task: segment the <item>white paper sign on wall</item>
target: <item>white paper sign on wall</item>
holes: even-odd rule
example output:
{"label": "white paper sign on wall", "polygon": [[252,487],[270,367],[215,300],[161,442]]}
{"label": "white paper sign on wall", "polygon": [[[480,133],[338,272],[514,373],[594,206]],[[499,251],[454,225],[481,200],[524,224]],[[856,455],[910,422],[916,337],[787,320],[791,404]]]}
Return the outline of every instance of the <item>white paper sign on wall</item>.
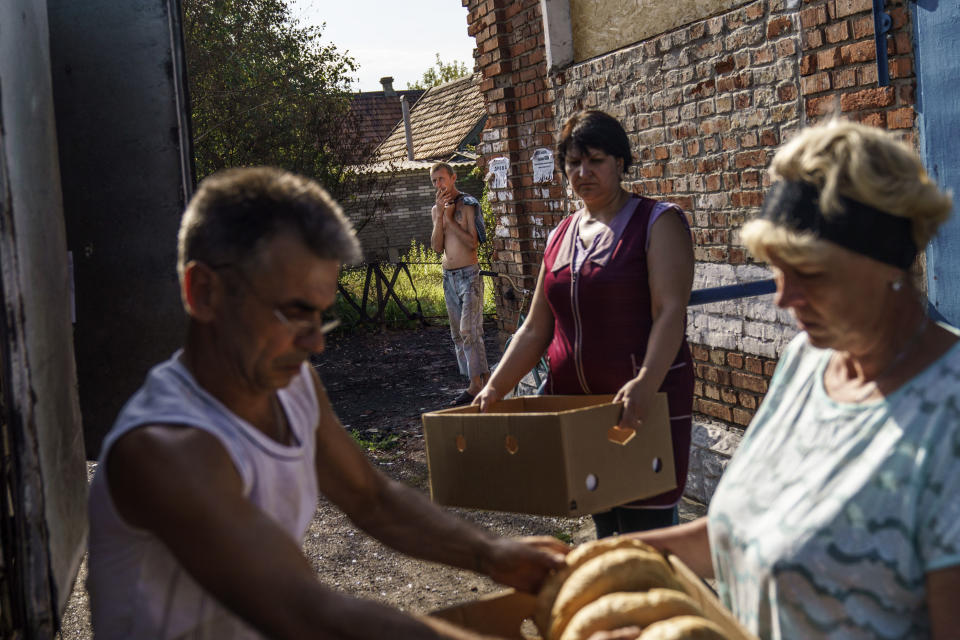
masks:
{"label": "white paper sign on wall", "polygon": [[552,182],[555,167],[553,152],[547,148],[537,148],[532,155],[532,163],[534,171],[533,182],[535,183]]}
{"label": "white paper sign on wall", "polygon": [[493,177],[491,188],[498,189],[503,189],[507,188],[507,177],[509,169],[509,160],[506,156],[490,159],[489,166],[489,170]]}

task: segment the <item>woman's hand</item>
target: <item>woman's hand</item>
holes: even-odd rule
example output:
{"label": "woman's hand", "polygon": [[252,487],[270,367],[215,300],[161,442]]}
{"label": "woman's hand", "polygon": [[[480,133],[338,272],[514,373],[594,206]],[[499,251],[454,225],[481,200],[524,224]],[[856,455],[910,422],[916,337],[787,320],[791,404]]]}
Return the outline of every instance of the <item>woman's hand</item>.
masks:
{"label": "woman's hand", "polygon": [[471,404],[474,405],[478,405],[480,412],[485,412],[493,404],[499,401],[501,397],[498,391],[488,382],[474,398]]}
{"label": "woman's hand", "polygon": [[614,398],[614,402],[624,402],[624,407],[618,427],[625,429],[638,429],[643,420],[646,416],[651,402],[655,394],[656,390],[644,376],[642,370],[639,376],[630,380],[619,390]]}

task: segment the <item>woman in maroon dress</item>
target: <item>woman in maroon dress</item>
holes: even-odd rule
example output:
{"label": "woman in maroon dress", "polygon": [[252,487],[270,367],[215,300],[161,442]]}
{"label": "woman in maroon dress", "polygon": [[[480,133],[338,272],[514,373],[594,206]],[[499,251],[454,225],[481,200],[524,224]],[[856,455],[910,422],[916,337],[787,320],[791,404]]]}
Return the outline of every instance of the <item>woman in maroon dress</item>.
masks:
{"label": "woman in maroon dress", "polygon": [[614,394],[624,405],[620,427],[638,428],[656,391],[667,393],[678,487],[673,491],[594,515],[598,537],[671,525],[677,521],[677,506],[685,485],[689,455],[693,382],[692,360],[685,339],[686,307],[692,285],[694,263],[690,233],[685,216],[677,206],[632,194],[621,187],[621,176],[633,164],[628,139],[619,122],[601,111],[585,111],[572,116],[563,127],[557,153],[567,179],[585,207],[561,222],[548,239],[531,310],[490,380],[474,401],[483,410],[503,396],[533,367],[546,349],[549,359],[548,394]]}

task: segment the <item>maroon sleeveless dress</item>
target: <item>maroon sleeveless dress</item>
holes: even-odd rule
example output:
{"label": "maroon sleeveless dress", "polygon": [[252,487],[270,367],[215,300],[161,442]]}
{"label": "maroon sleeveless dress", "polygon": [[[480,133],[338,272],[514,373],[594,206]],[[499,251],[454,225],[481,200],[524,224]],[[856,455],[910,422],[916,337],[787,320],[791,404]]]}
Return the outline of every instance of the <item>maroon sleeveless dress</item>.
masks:
{"label": "maroon sleeveless dress", "polygon": [[[578,274],[572,274],[569,256],[572,230],[576,215],[564,219],[550,238],[544,254],[546,298],[555,318],[553,339],[548,348],[549,369],[547,393],[555,395],[614,394],[638,373],[644,358],[652,323],[646,252],[649,221],[657,201],[639,196],[639,203],[605,264],[598,264],[588,259]],[[684,338],[659,390],[667,394],[671,425],[677,486],[675,490],[641,501],[630,503],[631,507],[661,507],[675,505],[682,495],[686,483],[691,436],[693,384],[694,375],[690,350]]]}

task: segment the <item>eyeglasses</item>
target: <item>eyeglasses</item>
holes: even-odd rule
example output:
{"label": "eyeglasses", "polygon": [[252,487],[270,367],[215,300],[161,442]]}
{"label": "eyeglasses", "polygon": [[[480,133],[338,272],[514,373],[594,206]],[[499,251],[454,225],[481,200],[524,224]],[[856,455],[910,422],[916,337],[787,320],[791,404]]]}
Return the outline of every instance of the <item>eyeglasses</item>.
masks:
{"label": "eyeglasses", "polygon": [[[304,337],[318,332],[325,336],[341,325],[341,320],[332,309],[321,310],[304,305],[299,307],[295,305],[285,312],[275,305],[266,300],[257,292],[252,283],[240,268],[236,264],[226,263],[210,266],[215,271],[228,268],[232,269],[253,297],[262,305],[270,308],[275,317],[298,337]],[[317,313],[321,314],[320,319],[316,320]]]}

